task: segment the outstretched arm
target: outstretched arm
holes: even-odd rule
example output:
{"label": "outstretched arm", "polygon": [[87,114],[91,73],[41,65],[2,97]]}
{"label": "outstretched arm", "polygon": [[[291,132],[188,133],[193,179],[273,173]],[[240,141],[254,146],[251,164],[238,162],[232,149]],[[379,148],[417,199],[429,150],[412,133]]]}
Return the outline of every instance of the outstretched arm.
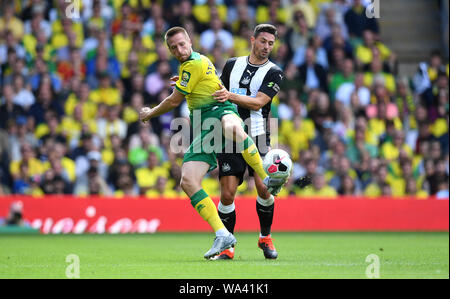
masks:
{"label": "outstretched arm", "polygon": [[160,104],[153,108],[145,107],[141,108],[139,115],[140,119],[144,123],[154,117],[156,117],[166,113],[174,109],[180,105],[183,100],[185,96],[181,93],[178,90],[174,89],[171,95],[164,99]]}
{"label": "outstretched arm", "polygon": [[224,102],[227,100],[241,107],[252,110],[259,110],[268,103],[271,99],[269,96],[262,92],[257,93],[256,97],[252,97],[243,95],[236,94],[228,91],[223,85],[220,85],[221,89],[217,91],[213,94],[214,99],[220,102]]}

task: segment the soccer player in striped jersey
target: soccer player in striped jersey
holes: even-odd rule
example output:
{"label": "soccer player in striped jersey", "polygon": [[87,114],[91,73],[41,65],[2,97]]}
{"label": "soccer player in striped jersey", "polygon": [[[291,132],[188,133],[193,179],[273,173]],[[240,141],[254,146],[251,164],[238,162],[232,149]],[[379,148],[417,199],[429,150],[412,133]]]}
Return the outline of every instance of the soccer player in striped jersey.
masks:
{"label": "soccer player in striped jersey", "polygon": [[[277,30],[275,26],[268,24],[261,24],[255,27],[251,42],[251,51],[249,56],[231,58],[226,62],[221,77],[224,87],[213,95],[218,102],[229,101],[238,106],[238,111],[242,119],[249,124],[247,132],[255,141],[261,154],[266,154],[270,149],[270,133],[269,116],[272,99],[279,91],[283,76],[283,72],[279,67],[269,60],[269,56],[274,46],[277,36]],[[218,153],[220,183],[221,187],[221,199],[218,207],[219,215],[228,230],[233,233],[236,221],[236,215],[234,201],[238,186],[242,183],[247,166],[244,157],[238,152],[233,153]],[[278,255],[271,238],[271,229],[274,212],[274,197],[280,189],[272,190],[266,186],[258,176],[254,176],[251,168],[249,168],[249,175],[254,177],[257,194],[256,207],[261,229],[258,245],[263,251],[265,258],[270,259],[276,259]],[[234,259],[234,247],[225,250],[213,259]]]}

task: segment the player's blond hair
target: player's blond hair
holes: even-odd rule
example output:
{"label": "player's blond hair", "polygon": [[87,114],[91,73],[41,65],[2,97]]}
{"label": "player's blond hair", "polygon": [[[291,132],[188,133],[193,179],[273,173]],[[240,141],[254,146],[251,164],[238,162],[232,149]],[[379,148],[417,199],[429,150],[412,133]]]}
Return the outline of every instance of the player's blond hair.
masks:
{"label": "player's blond hair", "polygon": [[188,34],[186,30],[182,27],[176,26],[177,27],[173,27],[168,30],[165,35],[165,41],[168,46],[168,39],[173,36],[179,33],[183,33],[188,39],[190,39]]}

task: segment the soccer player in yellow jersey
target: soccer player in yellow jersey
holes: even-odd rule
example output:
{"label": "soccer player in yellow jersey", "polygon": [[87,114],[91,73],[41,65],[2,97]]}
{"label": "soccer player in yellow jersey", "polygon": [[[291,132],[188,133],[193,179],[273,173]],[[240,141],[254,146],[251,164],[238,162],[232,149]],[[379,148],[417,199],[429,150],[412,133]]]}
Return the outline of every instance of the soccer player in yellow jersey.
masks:
{"label": "soccer player in yellow jersey", "polygon": [[[193,51],[191,41],[185,29],[181,27],[173,27],[166,32],[165,39],[170,52],[180,63],[179,76],[175,77],[175,88],[172,93],[154,108],[143,107],[140,112],[140,118],[143,122],[168,112],[180,105],[184,98],[186,98],[190,113],[190,118],[194,133],[193,141],[183,158],[181,187],[191,200],[192,205],[205,221],[207,221],[215,232],[216,236],[212,248],[203,256],[208,259],[235,245],[236,241],[235,237],[226,229],[219,216],[215,205],[207,193],[202,189],[201,182],[206,174],[217,167],[216,151],[208,151],[204,150],[206,137],[214,133],[215,127],[206,126],[206,120],[210,125],[212,120],[219,120],[221,127],[221,131],[226,139],[233,140],[238,145],[245,160],[254,170],[270,190],[278,190],[285,181],[271,178],[267,175],[262,166],[262,160],[258,150],[252,139],[245,133],[242,121],[234,105],[227,101],[221,103],[216,101],[212,95],[223,87],[214,66],[207,57]],[[194,132],[200,132],[197,136]]]}

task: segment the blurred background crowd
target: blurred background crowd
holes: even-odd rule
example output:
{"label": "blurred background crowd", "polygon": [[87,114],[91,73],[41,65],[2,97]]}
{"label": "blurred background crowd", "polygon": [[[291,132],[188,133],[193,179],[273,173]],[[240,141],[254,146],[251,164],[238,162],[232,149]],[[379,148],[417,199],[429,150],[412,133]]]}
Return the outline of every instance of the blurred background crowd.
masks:
{"label": "blurred background crowd", "polygon": [[[179,186],[182,154],[170,150],[172,144],[180,142],[170,125],[174,118],[189,118],[185,103],[175,110],[152,120],[150,126],[143,126],[137,118],[141,106],[154,106],[171,93],[170,76],[177,74],[178,62],[170,56],[163,37],[166,30],[177,25],[185,27],[192,38],[194,50],[210,57],[219,73],[229,57],[249,55],[251,33],[257,23],[270,23],[277,26],[280,35],[270,58],[284,70],[285,78],[280,92],[272,101],[272,117],[278,119],[278,133],[271,138],[289,152],[294,162],[293,173],[282,195],[335,197],[341,195],[387,196],[448,197],[449,167],[448,119],[449,101],[448,53],[439,48],[423,58],[413,76],[401,76],[398,71],[398,57],[383,40],[380,25],[381,19],[367,17],[365,7],[371,1],[355,0],[173,0],[169,1],[135,0],[17,0],[1,2],[0,29],[0,195],[25,194],[36,196],[55,194],[167,197],[185,196]],[[212,196],[220,194],[217,168],[204,180],[204,188]],[[238,190],[241,195],[256,195],[252,180],[245,180]],[[303,190],[298,187],[299,179],[306,175],[312,176],[313,185]]]}

